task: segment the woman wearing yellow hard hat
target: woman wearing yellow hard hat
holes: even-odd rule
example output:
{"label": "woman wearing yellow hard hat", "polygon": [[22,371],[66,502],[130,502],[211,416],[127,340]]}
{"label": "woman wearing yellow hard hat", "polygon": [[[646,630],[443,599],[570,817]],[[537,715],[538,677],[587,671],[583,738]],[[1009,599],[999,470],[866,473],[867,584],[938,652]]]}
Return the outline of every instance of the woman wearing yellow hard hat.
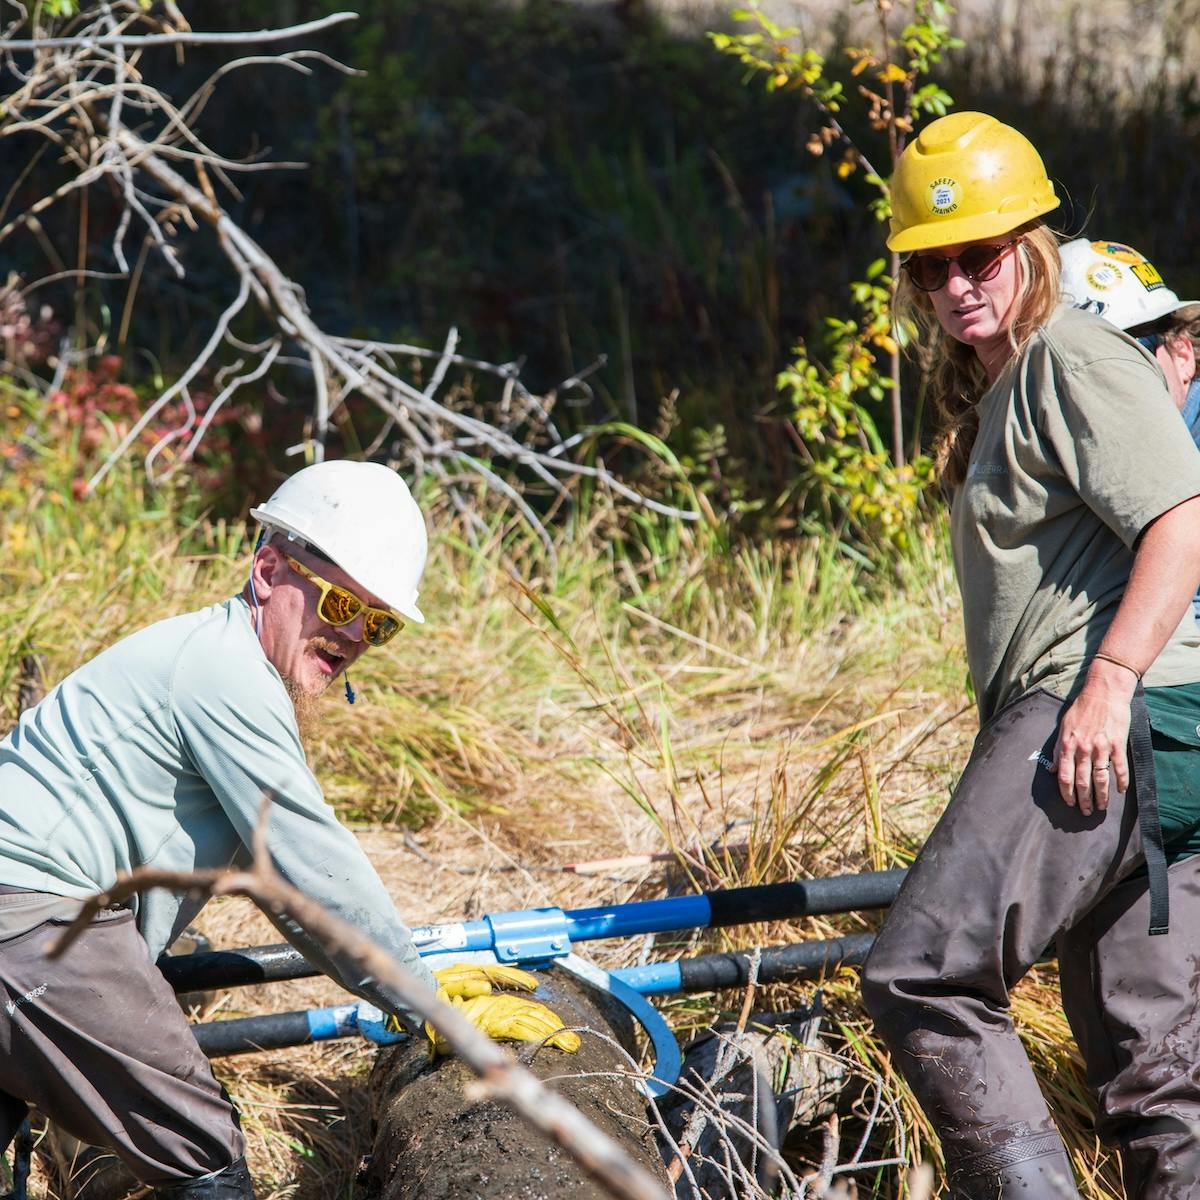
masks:
{"label": "woman wearing yellow hard hat", "polygon": [[958,113],[931,123],[906,149],[895,170],[890,247],[905,254],[898,304],[916,319],[932,359],[938,460],[951,508],[952,545],[962,598],[968,660],[982,726],[959,786],[905,881],[863,972],[863,995],[878,1027],[943,1141],[952,1197],[1033,1200],[1075,1194],[1068,1157],[1012,1025],[1008,992],[1050,945],[1057,946],[1064,1003],[1099,1102],[1098,1131],[1121,1150],[1127,1195],[1156,1200],[1199,1195],[1193,1134],[1200,1117],[1200,638],[1188,604],[1200,580],[1200,454],[1185,434],[1154,356],[1104,320],[1062,302],[1057,240],[1042,219],[1059,204],[1037,151],[1019,132],[981,113]]}

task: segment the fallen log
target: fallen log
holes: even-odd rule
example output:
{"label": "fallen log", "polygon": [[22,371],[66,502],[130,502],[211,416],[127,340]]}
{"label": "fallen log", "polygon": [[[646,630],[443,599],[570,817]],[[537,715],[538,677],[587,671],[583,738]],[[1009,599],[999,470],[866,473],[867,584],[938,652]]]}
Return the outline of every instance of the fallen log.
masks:
{"label": "fallen log", "polygon": [[[370,1080],[375,1128],[373,1153],[364,1180],[367,1195],[378,1200],[470,1200],[483,1196],[518,1196],[526,1200],[594,1200],[609,1195],[571,1159],[544,1139],[505,1104],[472,1098],[473,1075],[455,1058],[430,1061],[424,1046],[405,1043],[380,1050]],[[541,1079],[553,1080],[555,1089],[667,1187],[667,1176],[647,1118],[646,1107],[630,1058],[635,1049],[633,1023],[621,1005],[558,971],[549,972],[532,997],[549,1005],[583,1040],[576,1054],[530,1045],[514,1046],[520,1060]]]}

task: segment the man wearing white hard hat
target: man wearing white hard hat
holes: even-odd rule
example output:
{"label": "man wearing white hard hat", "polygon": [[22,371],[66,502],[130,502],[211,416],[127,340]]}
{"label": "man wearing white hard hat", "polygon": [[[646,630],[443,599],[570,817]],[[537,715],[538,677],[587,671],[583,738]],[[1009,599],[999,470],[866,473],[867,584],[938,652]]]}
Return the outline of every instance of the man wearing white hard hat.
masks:
{"label": "man wearing white hard hat", "polygon": [[1078,238],[1060,247],[1062,263],[1062,289],[1066,297],[1079,308],[1094,312],[1134,337],[1161,366],[1172,395],[1195,441],[1200,445],[1200,381],[1197,377],[1197,361],[1200,356],[1200,301],[1182,300],[1168,287],[1156,267],[1141,252],[1121,243]]}
{"label": "man wearing white hard hat", "polygon": [[[1196,446],[1200,445],[1200,301],[1181,300],[1166,284],[1157,268],[1141,253],[1125,244],[1079,238],[1060,247],[1062,263],[1061,287],[1065,297],[1077,307],[1098,314],[1133,337],[1161,368],[1173,399]],[[1193,599],[1193,612],[1200,621],[1200,590]]]}
{"label": "man wearing white hard hat", "polygon": [[[339,823],[307,765],[300,735],[304,712],[370,647],[388,642],[407,622],[423,622],[416,596],[428,549],[424,519],[402,479],[382,465],[339,461],[308,466],[251,512],[263,527],[243,594],[148,627],[115,644],[60,682],[0,744],[0,1152],[23,1120],[29,1103],[81,1141],[110,1150],[156,1195],[182,1200],[246,1200],[254,1196],[236,1112],[216,1080],[155,961],[204,903],[157,888],[97,917],[62,959],[47,961],[43,951],[86,898],[111,887],[121,873],[145,866],[183,872],[246,863],[264,793],[274,797],[267,838],[274,866],[285,879],[367,933],[433,989],[439,984],[417,955],[394,904],[353,835]],[[338,962],[289,919],[271,917],[291,943],[348,990],[391,1013],[415,1035],[424,1036],[419,1018],[349,964]],[[486,1014],[471,1019],[497,1037]]]}

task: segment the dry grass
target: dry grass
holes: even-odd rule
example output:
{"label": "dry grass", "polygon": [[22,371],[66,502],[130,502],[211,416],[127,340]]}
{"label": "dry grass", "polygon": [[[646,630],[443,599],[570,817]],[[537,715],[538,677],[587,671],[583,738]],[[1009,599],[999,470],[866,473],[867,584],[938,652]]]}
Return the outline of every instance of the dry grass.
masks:
{"label": "dry grass", "polygon": [[[311,757],[331,797],[358,826],[367,849],[409,921],[423,923],[545,903],[571,907],[708,887],[884,867],[906,861],[948,794],[974,730],[962,689],[964,672],[953,584],[940,531],[931,531],[909,557],[906,588],[862,580],[824,545],[732,550],[711,533],[675,530],[649,562],[613,554],[609,513],[601,525],[564,539],[554,580],[513,531],[497,527],[496,544],[473,552],[448,533],[435,546],[422,599],[431,622],[363,660],[354,709],[332,696]],[[10,656],[33,634],[54,678],[131,627],[227,595],[241,584],[246,545],[239,531],[201,526],[177,536],[168,522],[123,524],[124,573],[108,571],[113,533],[100,519],[69,542],[41,536],[31,513],[21,553],[6,556],[2,580],[25,601],[6,615],[0,637]],[[223,1061],[218,1072],[240,1104],[261,1194],[325,1200],[349,1194],[369,1125],[363,1086],[372,1055],[364,1044],[338,1043]],[[1016,1001],[1039,1072],[1069,1126],[1083,1175],[1101,1171],[1075,1061],[1047,971],[1023,985]],[[596,959],[609,966],[725,946],[790,941],[869,927],[871,918],[852,917],[592,944]],[[345,1001],[333,984],[316,980],[226,993],[208,1016],[234,1016]],[[824,984],[824,998],[849,1052],[870,1072],[888,1074],[887,1062],[858,1009],[853,975],[844,972]],[[210,905],[199,924],[218,947],[279,940],[265,920],[236,900]],[[742,997],[681,997],[666,1006],[681,1034],[707,1025]],[[563,864],[665,850],[677,852],[678,863],[591,875],[565,873]],[[895,1080],[890,1082],[906,1114],[904,1135],[909,1156],[937,1156],[922,1117]],[[775,987],[759,993],[763,1007],[782,1009],[811,998],[812,988]],[[884,1158],[897,1133],[881,1124],[875,1134]],[[900,1194],[895,1173],[876,1182],[881,1195]],[[44,621],[47,586],[52,584],[57,621]],[[1116,1196],[1110,1176],[1086,1194]]]}

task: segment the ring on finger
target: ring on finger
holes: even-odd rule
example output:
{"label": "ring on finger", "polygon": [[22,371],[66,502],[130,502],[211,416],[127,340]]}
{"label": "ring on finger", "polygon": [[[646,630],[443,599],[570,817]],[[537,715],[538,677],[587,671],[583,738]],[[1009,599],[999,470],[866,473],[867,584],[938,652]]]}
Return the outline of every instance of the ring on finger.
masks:
{"label": "ring on finger", "polygon": [[1092,770],[1094,774],[1108,771],[1110,768],[1110,762],[1106,762],[1102,763],[1097,763],[1093,765]]}

